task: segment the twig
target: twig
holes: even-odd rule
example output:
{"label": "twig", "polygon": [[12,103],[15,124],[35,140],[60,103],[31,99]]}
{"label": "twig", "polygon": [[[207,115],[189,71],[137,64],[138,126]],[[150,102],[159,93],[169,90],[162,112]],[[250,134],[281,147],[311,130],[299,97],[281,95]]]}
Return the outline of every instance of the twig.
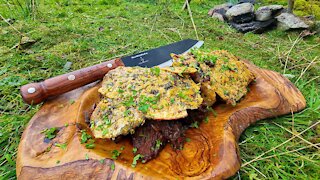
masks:
{"label": "twig", "polygon": [[317,122],[303,131],[296,135],[295,135],[289,139],[282,143],[263,153],[258,156],[255,158],[243,164],[241,167],[245,167],[247,165],[260,159],[261,157],[270,152],[287,143],[296,137],[302,134],[308,130],[312,128],[320,123],[320,121]]}
{"label": "twig", "polygon": [[182,10],[188,9],[187,8],[187,3],[190,3],[192,1],[190,0],[185,0],[189,2],[185,2],[182,8]]}
{"label": "twig", "polygon": [[289,60],[289,56],[291,52],[300,39],[301,36],[299,35],[297,39],[293,42],[293,44],[290,49],[287,53],[287,57],[285,62],[285,66],[284,69],[283,74],[285,74],[287,66],[288,60]]}
{"label": "twig", "polygon": [[299,77],[295,82],[295,84],[296,84],[308,69],[318,57],[317,55],[309,64],[301,73]]}
{"label": "twig", "polygon": [[[320,147],[319,147],[312,143],[308,141],[300,136],[297,136],[297,137],[305,142],[310,145],[320,150]],[[279,124],[274,122],[274,124],[288,132],[292,134],[293,135],[295,135],[295,133],[287,129]]]}
{"label": "twig", "polygon": [[[312,147],[312,145],[308,145],[310,146],[305,146],[294,150],[283,152],[281,153],[268,156],[258,159],[259,160],[263,160],[272,158],[278,156],[287,154],[299,151],[305,149]],[[318,144],[312,144],[315,145],[320,145],[320,143],[316,143]]]}
{"label": "twig", "polygon": [[18,30],[9,22],[0,14],[0,16],[10,27],[16,31],[19,35],[24,36],[23,33],[22,33]]}
{"label": "twig", "polygon": [[188,10],[189,14],[190,17],[193,25],[193,29],[194,28],[197,40],[199,40],[198,34],[197,31],[193,18],[190,6],[188,0],[186,0]]}
{"label": "twig", "polygon": [[314,80],[320,77],[320,76],[317,76],[313,78],[308,81],[304,84],[304,86],[308,84]]}
{"label": "twig", "polygon": [[260,171],[252,165],[250,163],[249,165],[260,174],[265,178],[267,178],[266,175],[265,175]]}

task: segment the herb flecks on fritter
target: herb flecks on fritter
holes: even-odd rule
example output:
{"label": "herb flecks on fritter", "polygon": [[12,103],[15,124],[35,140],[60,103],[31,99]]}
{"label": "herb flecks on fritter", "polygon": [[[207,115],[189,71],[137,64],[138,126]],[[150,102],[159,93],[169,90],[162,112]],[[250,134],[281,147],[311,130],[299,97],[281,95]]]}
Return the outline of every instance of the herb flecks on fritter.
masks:
{"label": "herb flecks on fritter", "polygon": [[197,72],[191,75],[194,81],[201,83],[201,93],[204,100],[204,104],[210,106],[216,102],[216,94],[229,104],[235,105],[247,92],[247,87],[254,78],[254,76],[243,62],[239,61],[239,59],[226,51],[222,50],[207,52],[196,50],[182,55],[178,55],[172,54],[173,60],[173,67],[191,67],[197,69]]}
{"label": "herb flecks on fritter", "polygon": [[[176,71],[174,67],[170,73],[168,70],[163,70],[157,67],[153,68],[129,67],[119,67],[109,72],[105,76],[99,91],[104,97],[97,106],[92,115],[91,120],[91,128],[96,138],[114,138],[120,135],[125,135],[130,133],[134,133],[134,129],[144,123],[146,118],[156,120],[173,120],[183,118],[188,116],[187,109],[197,109],[201,104],[203,100],[200,94],[200,87],[190,78],[184,77],[187,76],[181,68]],[[188,73],[193,68],[186,68]]]}

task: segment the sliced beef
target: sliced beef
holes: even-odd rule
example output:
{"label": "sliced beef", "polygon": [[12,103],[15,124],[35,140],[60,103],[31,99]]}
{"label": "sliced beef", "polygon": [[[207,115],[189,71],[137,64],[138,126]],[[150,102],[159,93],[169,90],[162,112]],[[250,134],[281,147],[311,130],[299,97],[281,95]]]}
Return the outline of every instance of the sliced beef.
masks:
{"label": "sliced beef", "polygon": [[174,149],[182,149],[185,142],[186,141],[185,132],[189,127],[191,123],[197,121],[200,123],[206,116],[207,109],[203,107],[198,110],[192,110],[188,111],[189,116],[183,119],[174,121],[170,120],[171,121],[161,121],[147,120],[144,125],[136,129],[135,133],[132,136],[133,146],[138,149],[135,154],[140,154],[143,156],[142,161],[146,162],[156,157],[163,148],[169,142]]}
{"label": "sliced beef", "polygon": [[[146,121],[144,125],[140,127],[137,128],[135,132],[132,136],[133,146],[137,149],[136,154],[140,154],[143,155],[142,161],[147,161],[152,159],[156,157],[165,144],[166,140],[165,138],[159,130],[153,127],[153,123],[157,121]],[[157,141],[161,143],[159,148],[156,147]]]}

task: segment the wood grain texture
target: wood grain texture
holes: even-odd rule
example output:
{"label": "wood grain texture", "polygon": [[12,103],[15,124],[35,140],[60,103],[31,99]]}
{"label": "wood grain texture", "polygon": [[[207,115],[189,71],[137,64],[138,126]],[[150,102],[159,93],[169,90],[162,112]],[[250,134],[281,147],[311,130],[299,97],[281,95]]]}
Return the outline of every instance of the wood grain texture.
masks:
{"label": "wood grain texture", "polygon": [[[209,123],[202,123],[198,129],[189,129],[185,135],[192,140],[184,145],[183,151],[174,150],[168,145],[163,149],[157,158],[145,164],[139,163],[135,168],[131,167],[133,157],[132,146],[129,139],[122,140],[117,144],[109,140],[97,140],[95,148],[90,150],[80,143],[80,127],[87,128],[85,120],[93,109],[95,104],[100,100],[97,90],[100,86],[92,84],[65,94],[45,103],[38,113],[32,118],[24,132],[19,146],[17,162],[17,175],[19,179],[178,179],[225,179],[235,174],[239,169],[241,164],[237,142],[240,135],[248,126],[259,120],[299,111],[305,108],[306,104],[304,97],[292,83],[281,75],[272,71],[261,69],[251,64],[246,62],[251,71],[256,75],[257,79],[250,87],[250,92],[234,107],[227,105],[217,104],[214,108],[218,114],[215,118],[214,114],[209,114]],[[44,135],[40,133],[44,128],[57,127],[61,128],[56,138],[46,144],[44,141]],[[111,151],[115,149],[119,150],[123,145],[125,149],[117,160],[111,160]],[[54,146],[54,143],[68,143],[66,150]],[[102,164],[98,161],[102,159],[106,159]],[[110,168],[114,162],[115,170]],[[50,152],[46,151],[47,147],[51,147]],[[69,100],[76,100],[72,105]],[[70,123],[66,128],[65,123]]]}

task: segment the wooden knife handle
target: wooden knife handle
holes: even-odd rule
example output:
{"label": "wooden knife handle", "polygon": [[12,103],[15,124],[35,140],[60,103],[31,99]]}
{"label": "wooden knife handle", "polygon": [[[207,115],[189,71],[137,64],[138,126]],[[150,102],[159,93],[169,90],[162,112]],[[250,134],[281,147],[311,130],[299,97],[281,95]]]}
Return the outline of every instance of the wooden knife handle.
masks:
{"label": "wooden knife handle", "polygon": [[38,83],[33,83],[25,85],[21,87],[20,92],[24,101],[29,104],[37,104],[41,102],[50,97],[56,96],[80,87],[82,86],[103,78],[106,73],[110,70],[120,66],[125,66],[120,58],[112,60],[106,62],[85,68],[65,74],[54,77]]}

